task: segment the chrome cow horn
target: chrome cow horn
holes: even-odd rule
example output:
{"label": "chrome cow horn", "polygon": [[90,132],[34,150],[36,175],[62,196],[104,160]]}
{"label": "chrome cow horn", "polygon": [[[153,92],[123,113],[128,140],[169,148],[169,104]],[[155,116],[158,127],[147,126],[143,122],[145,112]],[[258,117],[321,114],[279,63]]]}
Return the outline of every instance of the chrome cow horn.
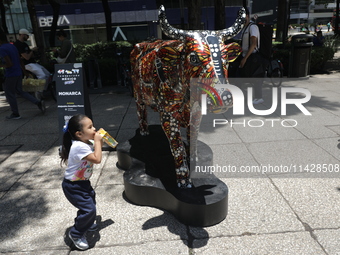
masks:
{"label": "chrome cow horn", "polygon": [[231,27],[221,30],[217,31],[218,34],[224,38],[224,40],[227,40],[234,37],[235,36],[241,31],[246,21],[246,12],[244,7],[243,7],[238,11],[238,15],[234,23]]}
{"label": "chrome cow horn", "polygon": [[[170,25],[167,20],[165,12],[165,8],[162,4],[159,9],[159,14],[158,16],[162,31],[169,37],[173,39],[182,40],[184,40],[186,36],[193,37],[194,33],[200,32],[204,32],[204,30],[184,30],[175,28]],[[231,38],[237,35],[242,29],[245,22],[246,13],[244,8],[241,8],[238,13],[238,15],[235,22],[231,27],[221,30],[215,31],[216,34],[223,37],[226,40]]]}
{"label": "chrome cow horn", "polygon": [[187,31],[180,29],[175,28],[170,25],[167,20],[165,12],[165,9],[163,5],[161,5],[159,9],[159,12],[158,17],[161,27],[162,30],[165,35],[173,39],[180,40],[184,40],[186,36],[191,36],[188,34],[194,32],[192,31]]}

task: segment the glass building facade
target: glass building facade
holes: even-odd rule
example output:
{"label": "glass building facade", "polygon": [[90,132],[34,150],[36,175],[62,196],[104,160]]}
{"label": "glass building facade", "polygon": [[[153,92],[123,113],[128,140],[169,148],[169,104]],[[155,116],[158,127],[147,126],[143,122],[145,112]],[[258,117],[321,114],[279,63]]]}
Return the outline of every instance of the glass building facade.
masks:
{"label": "glass building facade", "polygon": [[[27,5],[26,0],[15,0],[11,3],[10,8],[5,8],[7,9],[6,14],[6,22],[8,30],[10,34],[17,33],[20,28],[25,28],[29,29],[31,28],[31,24],[27,8]],[[7,5],[4,7],[8,7]]]}
{"label": "glass building facade", "polygon": [[[114,0],[109,2],[112,24],[111,28],[113,36],[112,40],[127,40],[133,42],[144,40],[150,37],[161,37],[161,33],[158,26],[158,9],[161,4],[165,6],[168,19],[172,25],[177,26],[181,24],[181,17],[187,24],[187,12],[186,1],[182,0]],[[58,29],[64,29],[68,34],[70,39],[75,43],[87,44],[102,41],[106,41],[106,34],[105,17],[102,2],[97,0],[59,0],[60,8],[58,23]],[[26,28],[30,31],[32,31],[31,23],[29,17],[26,0],[15,0],[6,14],[6,20],[9,31],[11,35],[10,39],[14,40],[17,32],[21,28]],[[47,0],[38,0],[34,2],[39,26],[43,32],[45,40],[45,46],[48,47],[48,39],[52,22],[53,11],[51,6]],[[214,0],[202,1],[202,27],[205,29],[214,29]],[[226,26],[230,26],[234,22],[237,11],[242,4],[242,0],[226,0]]]}

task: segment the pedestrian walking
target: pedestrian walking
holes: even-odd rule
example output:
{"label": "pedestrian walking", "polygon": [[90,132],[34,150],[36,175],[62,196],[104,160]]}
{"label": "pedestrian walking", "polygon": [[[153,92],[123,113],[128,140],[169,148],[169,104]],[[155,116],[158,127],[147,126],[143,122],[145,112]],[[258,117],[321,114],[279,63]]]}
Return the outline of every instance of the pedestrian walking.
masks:
{"label": "pedestrian walking", "polygon": [[[87,231],[93,231],[97,230],[97,224],[95,224],[96,212],[96,207],[95,192],[91,185],[90,180],[93,170],[93,165],[101,163],[102,157],[102,137],[93,125],[92,120],[86,116],[81,114],[79,114],[72,117],[64,129],[63,144],[61,154],[62,163],[68,164],[64,174],[64,179],[62,183],[63,192],[70,203],[78,209],[77,216],[75,219],[75,223],[68,233],[69,237],[77,248],[81,250],[85,250],[89,248],[85,235]],[[93,145],[90,140],[94,140]]]}
{"label": "pedestrian walking", "polygon": [[260,104],[264,102],[262,95],[262,88],[264,73],[265,73],[264,66],[264,61],[262,56],[259,51],[260,47],[260,34],[258,26],[250,19],[250,14],[248,9],[246,9],[246,21],[242,36],[242,53],[239,68],[239,73],[241,77],[248,78],[256,78],[252,80],[254,91],[254,97],[253,104]]}
{"label": "pedestrian walking", "polygon": [[317,47],[322,47],[324,44],[325,38],[322,33],[322,31],[318,31],[316,36],[313,37],[313,45]]}
{"label": "pedestrian walking", "polygon": [[19,112],[16,96],[17,94],[37,105],[40,110],[45,114],[45,104],[43,100],[39,100],[28,93],[22,90],[22,85],[23,71],[21,66],[20,61],[19,53],[15,46],[14,46],[8,42],[6,34],[2,31],[0,31],[0,55],[2,62],[0,66],[1,67],[5,68],[5,80],[3,86],[7,100],[10,106],[12,113],[11,115],[6,117],[8,119],[21,119]]}
{"label": "pedestrian walking", "polygon": [[59,50],[55,49],[54,51],[56,54],[58,58],[57,57],[57,61],[59,64],[68,63],[74,63],[76,62],[76,58],[75,54],[74,49],[71,42],[67,37],[67,35],[65,31],[63,30],[59,30],[56,34],[56,35],[58,39],[61,43],[60,49]]}
{"label": "pedestrian walking", "polygon": [[38,49],[33,47],[32,51],[26,42],[29,38],[30,34],[28,30],[23,28],[19,30],[19,34],[17,39],[14,43],[14,45],[18,50],[20,54],[21,60],[26,70],[34,74],[38,79],[42,79],[45,80],[45,88],[43,89],[47,90],[48,82],[49,76],[50,78],[50,73],[46,68],[39,64],[35,61],[35,56],[34,52]]}

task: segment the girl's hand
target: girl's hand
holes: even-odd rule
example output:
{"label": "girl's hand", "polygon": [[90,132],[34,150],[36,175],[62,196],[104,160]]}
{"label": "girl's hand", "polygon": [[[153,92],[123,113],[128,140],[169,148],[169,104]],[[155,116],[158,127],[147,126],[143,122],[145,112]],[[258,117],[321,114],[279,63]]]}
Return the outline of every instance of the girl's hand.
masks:
{"label": "girl's hand", "polygon": [[97,131],[95,134],[94,138],[94,142],[97,143],[101,143],[99,144],[103,145],[103,139],[102,138],[103,136]]}
{"label": "girl's hand", "polygon": [[94,152],[90,154],[83,159],[85,159],[95,164],[97,164],[101,163],[102,157],[102,147],[103,143],[102,136],[98,133],[100,132],[96,132],[94,136]]}

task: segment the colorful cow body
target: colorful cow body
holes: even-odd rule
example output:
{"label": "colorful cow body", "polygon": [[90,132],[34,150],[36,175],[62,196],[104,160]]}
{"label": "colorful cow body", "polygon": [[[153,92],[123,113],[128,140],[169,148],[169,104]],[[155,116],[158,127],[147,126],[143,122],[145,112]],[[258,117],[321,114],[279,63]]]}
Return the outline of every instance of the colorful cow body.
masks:
{"label": "colorful cow body", "polygon": [[181,139],[180,127],[187,127],[187,139],[190,149],[190,161],[194,162],[196,158],[196,145],[201,116],[200,95],[206,92],[211,98],[212,108],[217,111],[226,111],[232,104],[232,97],[228,91],[220,92],[214,89],[215,84],[227,82],[227,75],[228,63],[234,60],[240,53],[240,47],[234,43],[225,45],[224,40],[234,37],[242,28],[245,21],[245,9],[240,10],[236,21],[232,27],[218,31],[185,31],[174,28],[167,23],[164,7],[160,6],[159,19],[162,30],[169,37],[175,39],[166,41],[160,40],[150,41],[137,44],[131,54],[132,77],[139,121],[140,130],[142,135],[148,135],[147,112],[145,106],[149,106],[160,113],[161,124],[170,144],[171,151],[174,157],[178,188],[191,188],[192,184],[190,178],[186,150]]}

